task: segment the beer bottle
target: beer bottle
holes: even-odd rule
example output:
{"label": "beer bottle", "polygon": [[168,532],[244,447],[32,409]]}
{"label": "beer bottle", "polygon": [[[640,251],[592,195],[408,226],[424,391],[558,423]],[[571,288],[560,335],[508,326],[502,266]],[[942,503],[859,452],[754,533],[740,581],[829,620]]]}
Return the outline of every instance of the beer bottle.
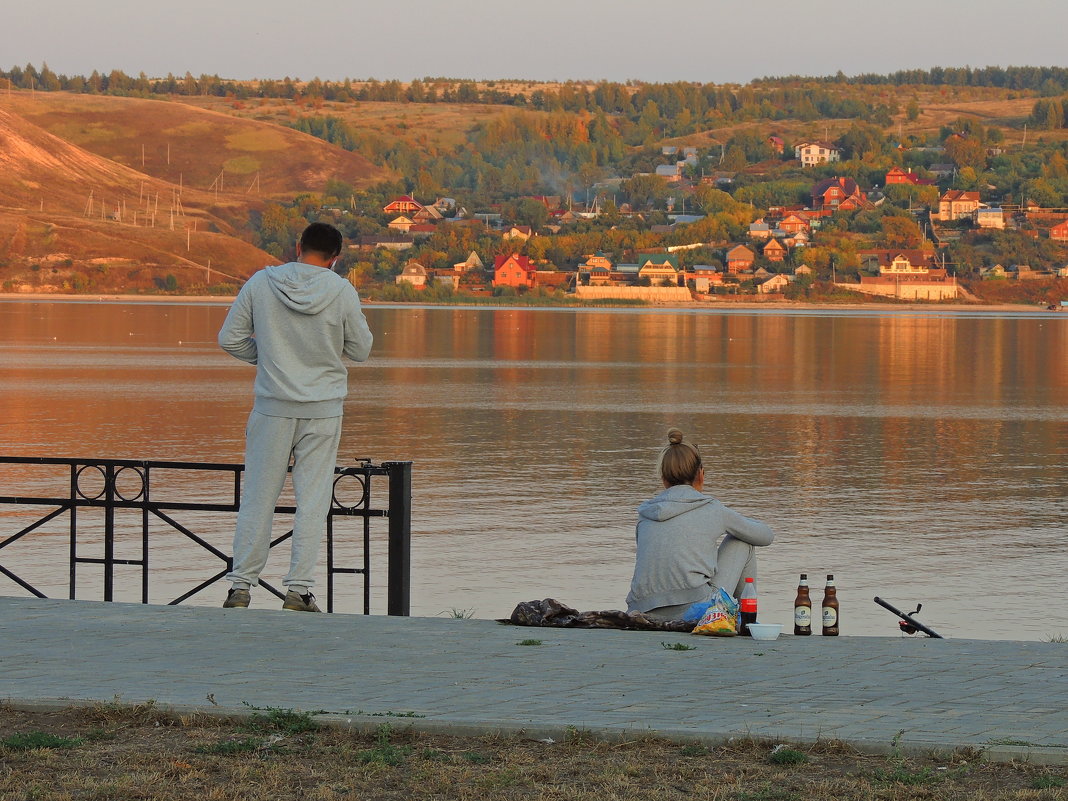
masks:
{"label": "beer bottle", "polygon": [[836,591],[833,574],[828,574],[824,597],[822,603],[822,635],[827,636],[839,636],[839,603],[836,596]]}
{"label": "beer bottle", "polygon": [[812,634],[811,621],[812,605],[809,593],[809,588],[807,574],[801,573],[794,604],[794,634],[800,636],[808,636]]}
{"label": "beer bottle", "polygon": [[739,608],[740,612],[739,621],[739,633],[744,636],[751,636],[748,628],[748,624],[757,622],[757,596],[753,577],[746,578],[744,587],[739,599]]}

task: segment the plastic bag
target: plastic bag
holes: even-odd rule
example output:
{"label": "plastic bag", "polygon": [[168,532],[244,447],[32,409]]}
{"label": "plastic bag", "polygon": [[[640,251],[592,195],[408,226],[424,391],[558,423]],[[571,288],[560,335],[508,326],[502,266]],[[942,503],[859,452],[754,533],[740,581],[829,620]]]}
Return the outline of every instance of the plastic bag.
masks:
{"label": "plastic bag", "polygon": [[738,612],[739,608],[738,603],[731,595],[721,588],[717,589],[706,610],[691,633],[715,636],[736,636],[737,630]]}

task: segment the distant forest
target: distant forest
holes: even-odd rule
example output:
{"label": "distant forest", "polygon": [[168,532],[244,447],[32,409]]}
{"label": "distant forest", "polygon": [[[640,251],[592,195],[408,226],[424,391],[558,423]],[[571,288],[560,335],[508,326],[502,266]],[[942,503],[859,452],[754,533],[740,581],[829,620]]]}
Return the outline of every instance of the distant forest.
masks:
{"label": "distant forest", "polygon": [[[683,136],[711,123],[752,120],[845,118],[886,125],[897,107],[872,100],[869,85],[983,87],[1032,92],[1051,97],[1068,91],[1068,67],[972,67],[898,71],[887,75],[870,74],[817,77],[786,76],[761,78],[743,86],[707,83],[567,82],[549,88],[532,81],[476,81],[429,77],[405,83],[395,80],[302,81],[298,78],[234,81],[215,75],[149,78],[143,72],[135,78],[119,70],[71,76],[57,74],[44,64],[39,68],[29,64],[0,72],[15,88],[129,96],[171,95],[232,97],[236,99],[277,98],[346,102],[357,101],[500,104],[545,111],[602,113],[624,118],[649,135]],[[663,128],[653,132],[654,122]],[[518,92],[507,88],[526,87]]]}

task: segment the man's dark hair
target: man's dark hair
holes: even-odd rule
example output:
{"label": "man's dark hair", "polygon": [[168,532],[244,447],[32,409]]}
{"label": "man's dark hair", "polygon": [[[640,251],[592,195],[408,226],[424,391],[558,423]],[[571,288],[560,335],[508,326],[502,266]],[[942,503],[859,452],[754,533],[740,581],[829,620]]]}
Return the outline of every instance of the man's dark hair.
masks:
{"label": "man's dark hair", "polygon": [[325,223],[317,222],[309,225],[303,232],[300,239],[300,246],[303,253],[311,251],[319,254],[326,259],[332,259],[340,254],[343,242],[343,237],[339,230],[333,226]]}

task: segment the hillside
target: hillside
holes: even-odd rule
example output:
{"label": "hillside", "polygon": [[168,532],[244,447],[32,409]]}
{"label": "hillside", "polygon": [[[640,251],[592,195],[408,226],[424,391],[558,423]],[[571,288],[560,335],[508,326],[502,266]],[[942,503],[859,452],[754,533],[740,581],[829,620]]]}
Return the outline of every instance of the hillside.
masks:
{"label": "hillside", "polygon": [[332,177],[360,186],[388,175],[365,159],[298,132],[178,104],[126,98],[18,93],[0,98],[0,280],[7,291],[112,289],[205,288],[220,284],[234,285],[274,258],[249,243],[248,216],[274,194],[290,200],[298,192],[317,191]]}
{"label": "hillside", "polygon": [[135,98],[61,93],[38,93],[32,98],[24,92],[0,98],[0,109],[10,110],[42,129],[79,148],[152,177],[189,188],[214,189],[216,180],[222,173],[222,188],[233,196],[252,197],[284,196],[288,199],[299,191],[320,191],[328,179],[337,179],[358,188],[390,177],[359,154],[342,151],[308,135],[276,125],[243,119],[183,103]]}

